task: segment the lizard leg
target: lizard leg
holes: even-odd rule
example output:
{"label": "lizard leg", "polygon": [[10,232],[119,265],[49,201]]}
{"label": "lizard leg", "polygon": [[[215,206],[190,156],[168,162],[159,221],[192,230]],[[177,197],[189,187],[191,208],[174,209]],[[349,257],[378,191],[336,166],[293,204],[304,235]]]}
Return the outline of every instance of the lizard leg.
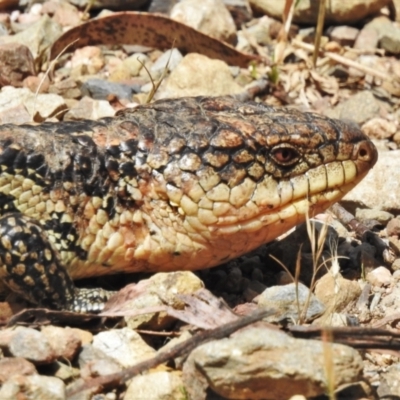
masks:
{"label": "lizard leg", "polygon": [[66,310],[78,312],[100,312],[111,293],[102,289],[80,289],[75,287],[72,280],[60,259],[58,252],[49,241],[42,227],[34,220],[19,213],[11,213],[0,217],[0,278],[11,290],[30,302],[37,305],[53,309]]}

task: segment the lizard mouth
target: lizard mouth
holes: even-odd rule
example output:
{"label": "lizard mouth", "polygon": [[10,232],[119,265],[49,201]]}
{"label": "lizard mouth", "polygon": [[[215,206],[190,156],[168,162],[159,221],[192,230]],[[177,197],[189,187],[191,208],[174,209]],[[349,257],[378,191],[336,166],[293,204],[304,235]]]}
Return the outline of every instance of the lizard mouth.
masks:
{"label": "lizard mouth", "polygon": [[338,201],[362,180],[377,161],[377,150],[371,141],[367,140],[355,144],[351,159],[339,160],[310,169],[307,173],[277,182],[271,178],[266,180],[255,191],[252,197],[253,202],[259,206],[258,214],[248,215],[246,219],[246,206],[238,210],[238,220],[236,224],[229,224],[230,218],[220,217],[218,223],[211,227],[212,232],[217,232],[222,235],[231,234],[239,232],[259,232],[260,242],[267,242],[279,236],[292,227],[304,221],[307,214],[311,217],[325,210],[331,205]]}

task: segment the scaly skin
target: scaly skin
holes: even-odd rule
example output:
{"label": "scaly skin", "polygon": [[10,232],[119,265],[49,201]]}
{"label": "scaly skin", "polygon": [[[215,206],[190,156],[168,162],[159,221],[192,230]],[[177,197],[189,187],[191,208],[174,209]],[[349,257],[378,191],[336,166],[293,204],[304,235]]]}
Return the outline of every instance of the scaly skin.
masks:
{"label": "scaly skin", "polygon": [[377,152],[373,144],[358,128],[319,115],[252,103],[242,103],[230,98],[207,98],[200,97],[164,100],[120,112],[116,117],[93,121],[47,123],[37,126],[4,125],[0,127],[0,277],[13,290],[34,303],[50,307],[83,310],[97,309],[89,305],[101,302],[102,293],[90,292],[87,302],[80,302],[84,296],[75,290],[72,280],[93,276],[141,271],[197,270],[218,265],[272,240],[305,219],[305,215],[319,213],[341,198],[361,180],[377,160]]}

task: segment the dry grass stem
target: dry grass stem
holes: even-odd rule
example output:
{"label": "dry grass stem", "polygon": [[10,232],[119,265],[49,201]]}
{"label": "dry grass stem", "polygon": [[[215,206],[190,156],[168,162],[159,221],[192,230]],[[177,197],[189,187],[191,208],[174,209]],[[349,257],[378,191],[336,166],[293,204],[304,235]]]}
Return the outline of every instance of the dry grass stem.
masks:
{"label": "dry grass stem", "polygon": [[314,44],[313,61],[313,65],[315,68],[318,57],[321,39],[323,31],[325,14],[326,4],[326,0],[320,0],[319,3],[318,17]]}
{"label": "dry grass stem", "polygon": [[37,97],[42,86],[45,80],[49,75],[50,77],[50,73],[61,56],[72,46],[80,39],[76,39],[63,48],[63,50],[51,61],[42,78],[35,93],[34,97],[34,101],[32,110],[31,120],[33,121],[34,116],[35,114]]}
{"label": "dry grass stem", "polygon": [[152,89],[149,94],[145,102],[145,104],[149,104],[151,102],[155,95],[161,84],[165,78],[168,72],[168,68],[172,54],[172,50],[169,55],[169,57],[161,75],[160,79],[159,79],[156,84],[149,71],[141,60],[138,60],[146,71],[151,81],[152,85]]}
{"label": "dry grass stem", "polygon": [[[335,53],[330,52],[326,52],[322,50],[320,50],[323,54],[325,56],[332,60],[337,62],[343,65],[357,69],[365,73],[373,76],[380,79],[385,80],[393,80],[393,76],[388,75],[383,72],[377,71],[378,70],[363,65],[340,55]],[[305,43],[295,38],[292,42],[293,45],[299,48],[309,51],[314,51],[314,46],[310,44]]]}
{"label": "dry grass stem", "polygon": [[279,33],[276,46],[275,45],[274,60],[274,64],[282,64],[285,56],[285,52],[287,44],[288,35],[290,28],[294,12],[295,4],[295,0],[286,0],[285,3],[284,10],[282,15],[283,25]]}

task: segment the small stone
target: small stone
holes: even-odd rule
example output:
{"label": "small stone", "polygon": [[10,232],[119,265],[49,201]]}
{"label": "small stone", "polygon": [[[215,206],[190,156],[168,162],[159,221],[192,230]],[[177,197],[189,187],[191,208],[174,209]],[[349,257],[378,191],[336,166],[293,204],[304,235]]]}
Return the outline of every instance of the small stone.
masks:
{"label": "small stone", "polygon": [[72,367],[70,363],[68,365],[58,361],[57,361],[51,366],[53,371],[52,375],[60,379],[65,383],[69,382],[73,379],[77,379],[81,376],[80,372],[81,371],[77,368]]}
{"label": "small stone", "polygon": [[362,124],[373,117],[379,116],[381,107],[378,101],[370,91],[360,91],[345,101],[340,103],[332,109],[326,109],[325,114],[329,117],[353,121],[359,124]]}
{"label": "small stone", "polygon": [[235,82],[228,65],[224,62],[219,60],[212,60],[205,56],[195,53],[190,53],[184,57],[177,67],[173,70],[168,78],[164,80],[156,94],[156,99],[189,96],[218,96],[238,94],[243,92],[243,88]]}
{"label": "small stone", "polygon": [[53,326],[44,326],[41,330],[41,332],[47,339],[54,350],[57,358],[59,359],[61,358],[66,359],[72,361],[73,357],[74,358],[81,346],[81,341],[79,336],[72,329],[68,328],[64,328]]}
{"label": "small stone", "polygon": [[132,55],[123,60],[122,64],[128,69],[130,76],[134,77],[138,76],[143,67],[143,65],[145,65],[148,60],[148,56],[142,53],[136,53]]}
{"label": "small stone", "polygon": [[390,286],[393,282],[393,278],[390,272],[387,268],[383,267],[378,267],[373,270],[367,274],[366,279],[369,282],[373,285],[379,287],[385,287]]}
{"label": "small stone", "polygon": [[93,334],[91,332],[77,328],[70,328],[79,338],[81,342],[82,346],[87,344],[92,343],[93,338]]}
{"label": "small stone", "polygon": [[379,43],[379,47],[383,48],[389,52],[394,54],[398,54],[400,50],[400,28],[386,16],[382,15],[371,20],[369,23],[364,26],[364,30],[365,29],[374,31],[378,38]]}
{"label": "small stone", "polygon": [[88,97],[83,97],[75,107],[71,109],[65,114],[64,119],[65,121],[70,120],[74,120],[89,119],[96,120],[100,118],[107,117],[111,117],[115,115],[115,111],[109,103],[108,101],[102,100],[95,100]]}
{"label": "small stone", "polygon": [[102,52],[100,48],[95,46],[86,46],[76,50],[73,55],[71,59],[71,67],[73,71],[71,71],[71,75],[77,75],[78,78],[82,75],[93,75],[99,72],[103,67],[105,63],[104,58]]}
{"label": "small stone", "polygon": [[93,341],[93,347],[100,350],[108,356],[119,362],[122,366],[127,367],[132,366],[155,355],[155,350],[145,343],[139,334],[131,329],[127,328],[122,328],[124,329],[113,330],[102,332],[94,336]]}
{"label": "small stone", "polygon": [[48,16],[44,15],[30,27],[12,36],[0,36],[0,43],[19,43],[28,47],[34,59],[37,63],[46,57],[46,53],[49,48],[62,33],[62,29],[60,25],[54,21]]}
{"label": "small stone", "polygon": [[32,93],[47,93],[49,90],[50,85],[50,81],[48,77],[38,76],[29,76],[24,79],[23,83],[23,87],[25,87],[29,89]]}
{"label": "small stone", "polygon": [[355,49],[359,49],[365,51],[375,51],[378,46],[379,38],[378,32],[374,29],[367,26],[364,26],[364,27],[360,32],[355,41],[354,46]]}
{"label": "small stone", "polygon": [[347,46],[352,47],[358,35],[359,31],[357,28],[354,28],[350,26],[335,26],[330,32],[330,39],[335,42],[340,44],[342,46]]}
{"label": "small stone", "polygon": [[349,325],[348,317],[346,314],[342,313],[332,313],[329,320],[329,326],[336,327],[344,327]]}
{"label": "small stone", "polygon": [[13,377],[6,381],[0,390],[0,400],[7,400],[23,399],[36,400],[66,400],[65,385],[61,380],[57,378],[38,375],[33,375],[27,376],[19,375]]}
{"label": "small stone", "polygon": [[41,12],[43,14],[48,14],[53,15],[53,20],[60,24],[61,26],[66,27],[73,27],[78,25],[82,22],[81,20],[81,16],[77,8],[67,2],[61,1],[56,1],[53,0],[44,2]]}
{"label": "small stone", "polygon": [[395,398],[400,396],[400,384],[399,380],[400,368],[400,363],[397,362],[393,365],[389,366],[386,371],[383,372],[381,378],[381,383],[378,388],[378,392],[379,398]]}
{"label": "small stone", "polygon": [[[158,58],[150,68],[150,72],[153,78],[161,76],[165,69],[167,69],[167,71],[171,71],[175,69],[181,61],[184,58],[178,49],[174,48],[166,51]],[[168,69],[167,67],[168,64]]]}
{"label": "small stone", "polygon": [[22,104],[9,108],[0,111],[0,124],[18,124],[16,125],[32,122],[32,117],[23,105],[24,104]]}
{"label": "small stone", "polygon": [[131,380],[124,396],[124,400],[141,400],[145,399],[150,400],[155,400],[160,399],[171,400],[184,398],[183,384],[180,372],[176,372],[158,371],[159,372],[148,373],[148,374],[136,376]]}
{"label": "small stone", "polygon": [[0,86],[5,86],[10,85],[16,87],[22,86],[24,78],[30,75],[36,75],[34,60],[28,47],[22,44],[16,43],[7,43],[3,44],[0,44]]}
{"label": "small stone", "polygon": [[84,345],[79,355],[78,360],[79,366],[81,370],[81,377],[85,379],[92,377],[102,376],[111,374],[119,372],[122,370],[122,365],[118,361],[104,353],[103,351],[90,345]]}
{"label": "small stone", "polygon": [[61,96],[65,99],[76,99],[82,97],[82,94],[80,89],[76,81],[70,78],[69,78],[53,83],[49,88],[49,93],[51,93],[56,94]]}
{"label": "small stone", "polygon": [[113,82],[109,82],[105,80],[99,79],[88,79],[81,87],[82,95],[90,97],[97,100],[108,100],[110,96],[114,96],[120,99],[126,99],[131,100],[133,95],[134,94],[140,91],[140,85],[130,85],[119,83]]}
{"label": "small stone", "polygon": [[356,215],[355,213],[356,218],[362,222],[369,220],[375,220],[382,224],[382,225],[386,225],[390,220],[394,218],[394,215],[386,211],[384,211],[377,209],[363,209],[357,208],[356,211]]}
{"label": "small stone", "polygon": [[222,0],[203,0],[199,2],[198,0],[182,0],[173,7],[170,13],[170,18],[187,25],[207,35],[234,45],[236,44],[236,27],[231,15],[225,6]]}
{"label": "small stone", "polygon": [[[311,320],[322,314],[325,310],[325,306],[314,296],[306,286],[301,283],[291,283],[283,286],[274,286],[267,289],[257,298],[258,307],[272,308],[276,310],[279,318],[284,317],[296,321],[300,320],[299,310],[303,315],[302,317],[307,321]],[[305,307],[308,305],[307,311],[305,313]]]}
{"label": "small stone", "polygon": [[45,336],[40,332],[31,328],[17,327],[9,345],[9,352],[15,357],[21,357],[26,359],[36,365],[53,363],[56,359],[56,354]]}
{"label": "small stone", "polygon": [[372,139],[377,139],[381,140],[385,139],[389,139],[393,137],[397,130],[397,124],[393,121],[389,121],[385,119],[377,117],[379,118],[373,118],[368,121],[362,126],[362,130],[366,135]]}
{"label": "small stone", "polygon": [[33,94],[25,100],[24,104],[30,114],[35,122],[42,122],[49,118],[54,117],[61,117],[67,109],[64,99],[60,96],[53,94],[41,94],[35,95]]}
{"label": "small stone", "polygon": [[400,280],[400,258],[398,258],[392,263],[391,267],[394,272],[393,277],[395,279]]}
{"label": "small stone", "polygon": [[399,216],[395,218],[392,218],[388,223],[386,227],[386,231],[388,236],[395,236],[400,237],[400,218]]}
{"label": "small stone", "polygon": [[0,386],[6,381],[16,375],[30,375],[37,374],[37,370],[33,364],[23,358],[19,357],[5,357],[0,360]]}
{"label": "small stone", "polygon": [[323,325],[326,324],[330,325],[331,323],[332,314],[336,313],[340,313],[345,310],[348,305],[355,301],[360,297],[361,291],[360,285],[355,281],[345,279],[339,274],[334,274],[330,271],[317,281],[315,289],[315,296],[325,305],[326,309],[325,313],[317,320],[315,322]]}

